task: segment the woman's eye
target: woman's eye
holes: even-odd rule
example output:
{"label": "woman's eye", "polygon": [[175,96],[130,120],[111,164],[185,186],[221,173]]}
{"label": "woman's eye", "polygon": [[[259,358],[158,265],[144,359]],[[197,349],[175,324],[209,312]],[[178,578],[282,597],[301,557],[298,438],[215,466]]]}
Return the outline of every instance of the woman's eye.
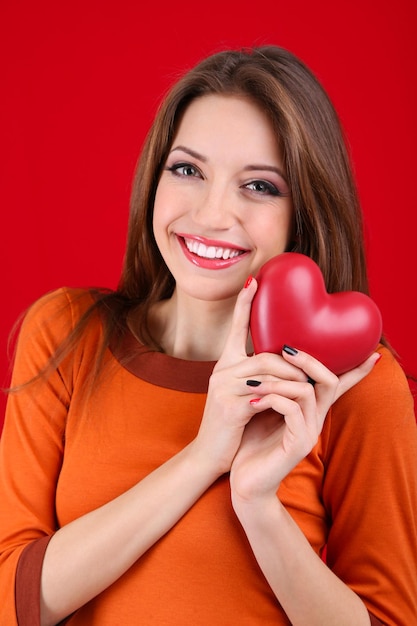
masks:
{"label": "woman's eye", "polygon": [[194,166],[188,163],[177,163],[167,168],[167,169],[174,174],[179,176],[190,177],[201,177],[200,171]]}
{"label": "woman's eye", "polygon": [[269,182],[261,180],[256,180],[251,182],[244,185],[244,187],[258,194],[263,195],[271,195],[278,196],[283,194],[278,190],[276,186]]}

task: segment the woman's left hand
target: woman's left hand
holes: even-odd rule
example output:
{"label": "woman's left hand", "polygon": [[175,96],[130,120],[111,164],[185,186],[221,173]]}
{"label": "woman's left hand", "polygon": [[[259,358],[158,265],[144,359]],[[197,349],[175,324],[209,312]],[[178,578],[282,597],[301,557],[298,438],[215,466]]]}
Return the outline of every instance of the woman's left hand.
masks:
{"label": "woman's left hand", "polygon": [[[257,388],[251,387],[252,395],[248,399],[253,407],[254,415],[246,427],[239,449],[234,459],[231,470],[232,496],[234,500],[251,501],[275,496],[281,482],[290,471],[305,457],[311,452],[317,442],[330,406],[344,393],[363,378],[371,371],[379,356],[376,352],[358,367],[338,377],[310,355],[300,351],[290,354],[283,350],[281,358],[302,370],[312,382],[304,382],[266,377]],[[254,403],[253,393],[254,389],[258,397]]]}

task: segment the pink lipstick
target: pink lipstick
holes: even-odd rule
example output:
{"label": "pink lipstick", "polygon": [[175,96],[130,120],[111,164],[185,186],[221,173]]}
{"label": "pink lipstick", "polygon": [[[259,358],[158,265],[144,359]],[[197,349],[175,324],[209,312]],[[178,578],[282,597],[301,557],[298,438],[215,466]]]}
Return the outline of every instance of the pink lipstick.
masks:
{"label": "pink lipstick", "polygon": [[199,236],[182,233],[177,233],[178,240],[186,258],[195,265],[207,269],[223,269],[231,266],[240,261],[249,251],[239,247],[232,243],[224,241],[209,239]]}

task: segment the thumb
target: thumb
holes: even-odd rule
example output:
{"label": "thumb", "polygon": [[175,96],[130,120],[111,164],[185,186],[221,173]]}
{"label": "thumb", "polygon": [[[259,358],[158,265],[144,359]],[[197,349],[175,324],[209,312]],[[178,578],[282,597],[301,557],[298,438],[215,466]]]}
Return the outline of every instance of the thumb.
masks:
{"label": "thumb", "polygon": [[374,366],[378,363],[382,356],[379,352],[375,352],[357,367],[343,374],[339,378],[339,385],[335,400],[337,399],[371,372]]}
{"label": "thumb", "polygon": [[252,301],[257,289],[257,282],[253,277],[249,277],[244,287],[240,292],[237,298],[233,314],[231,326],[222,355],[219,361],[224,366],[235,363],[237,357],[247,356],[246,349],[246,345],[249,329],[250,316]]}

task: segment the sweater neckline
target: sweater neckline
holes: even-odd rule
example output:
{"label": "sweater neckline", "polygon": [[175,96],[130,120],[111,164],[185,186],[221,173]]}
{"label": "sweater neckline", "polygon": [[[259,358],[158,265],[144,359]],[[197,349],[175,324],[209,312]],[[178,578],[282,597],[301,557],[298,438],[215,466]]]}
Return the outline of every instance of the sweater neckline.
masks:
{"label": "sweater neckline", "polygon": [[128,329],[123,338],[110,342],[109,349],[114,357],[122,367],[138,378],[157,386],[174,390],[192,393],[207,393],[209,379],[215,365],[216,361],[191,361],[171,356],[164,353],[154,351],[139,343],[132,333]]}

